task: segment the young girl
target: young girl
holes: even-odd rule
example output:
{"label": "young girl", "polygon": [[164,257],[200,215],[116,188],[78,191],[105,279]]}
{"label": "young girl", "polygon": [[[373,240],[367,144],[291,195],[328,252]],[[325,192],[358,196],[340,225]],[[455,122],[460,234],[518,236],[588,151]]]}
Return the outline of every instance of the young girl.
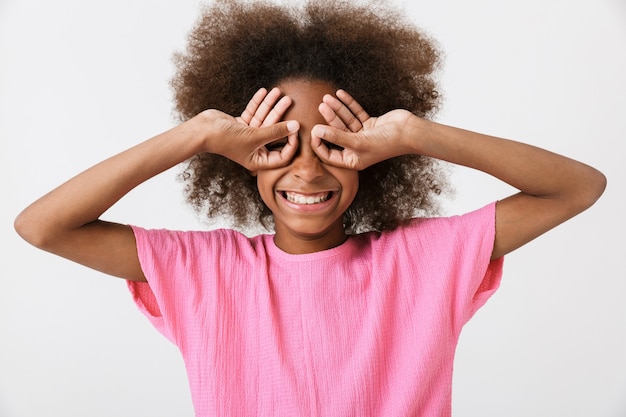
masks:
{"label": "young girl", "polygon": [[[15,221],[16,231],[35,246],[128,281],[134,300],[154,325],[179,348],[186,364],[196,415],[299,415],[450,416],[453,356],[462,327],[499,286],[503,256],[591,206],[606,186],[603,175],[589,166],[529,145],[438,124],[429,120],[439,104],[433,76],[439,62],[433,42],[393,11],[325,2],[294,9],[259,3],[221,2],[206,10],[190,37],[188,49],[177,58],[178,72],[173,81],[180,125],[100,163],[66,182],[25,209]],[[188,200],[210,217],[227,216],[238,229],[256,225],[257,221],[275,232],[248,237],[234,230],[191,232],[146,229],[100,220],[100,216],[135,186],[185,160]],[[519,189],[519,193],[461,216],[437,217],[437,195],[446,186],[436,161],[443,160],[481,170]]]}

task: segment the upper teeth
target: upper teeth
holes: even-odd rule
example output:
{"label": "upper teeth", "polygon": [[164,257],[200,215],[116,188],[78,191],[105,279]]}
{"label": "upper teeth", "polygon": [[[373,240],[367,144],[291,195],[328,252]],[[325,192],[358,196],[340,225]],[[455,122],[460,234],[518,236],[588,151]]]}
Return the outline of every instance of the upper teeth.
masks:
{"label": "upper teeth", "polygon": [[305,195],[288,192],[284,193],[288,201],[298,204],[316,204],[328,200],[330,193],[322,193],[314,195]]}

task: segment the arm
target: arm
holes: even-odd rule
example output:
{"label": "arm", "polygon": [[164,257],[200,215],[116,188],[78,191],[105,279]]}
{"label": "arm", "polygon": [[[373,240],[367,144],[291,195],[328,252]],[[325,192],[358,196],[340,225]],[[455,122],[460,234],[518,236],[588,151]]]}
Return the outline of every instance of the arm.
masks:
{"label": "arm", "polygon": [[[519,193],[498,202],[496,213],[496,238],[492,255],[492,260],[505,255],[588,208],[601,196],[606,184],[606,179],[599,171],[587,165],[530,145],[447,126],[419,118],[407,111],[396,110],[377,118],[369,117],[359,104],[345,92],[339,91],[337,95],[338,99],[327,96],[320,108],[329,124],[336,129],[318,125],[314,129],[316,151],[321,158],[329,163],[361,169],[387,158],[410,153],[425,155],[479,170],[498,178],[518,189]],[[321,138],[345,148],[341,151],[324,146]]]}
{"label": "arm", "polygon": [[[15,220],[15,230],[26,240],[37,247],[111,275],[131,280],[146,281],[138,261],[134,235],[129,226],[99,220],[100,216],[123,196],[144,181],[201,152],[210,152],[222,154],[249,169],[286,165],[295,151],[297,124],[287,122],[274,124],[283,107],[287,107],[290,103],[288,99],[277,101],[280,92],[260,90],[255,96],[242,116],[236,119],[216,110],[208,110],[174,128],[137,145],[90,168],[55,189],[26,208]],[[289,136],[289,144],[279,152],[266,150],[264,145],[285,136]],[[261,124],[258,119],[267,121]]]}
{"label": "arm", "polygon": [[492,255],[492,259],[505,255],[583,211],[589,207],[601,196],[606,184],[606,179],[599,171],[587,165],[536,147],[513,141],[480,134],[421,120],[414,120],[414,132],[420,135],[422,144],[418,145],[424,154],[483,171],[517,188],[520,192],[498,202],[496,210],[496,238]]}

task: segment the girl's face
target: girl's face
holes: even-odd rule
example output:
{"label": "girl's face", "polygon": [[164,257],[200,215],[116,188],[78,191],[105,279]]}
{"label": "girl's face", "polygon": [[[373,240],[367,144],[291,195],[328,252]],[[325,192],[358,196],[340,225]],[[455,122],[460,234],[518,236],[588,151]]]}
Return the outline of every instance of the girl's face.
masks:
{"label": "girl's face", "polygon": [[345,241],[346,237],[343,225],[343,215],[354,199],[358,188],[358,171],[334,167],[321,162],[310,146],[311,130],[315,124],[327,124],[317,109],[325,94],[334,94],[335,90],[328,82],[296,79],[284,81],[278,84],[283,94],[290,97],[294,102],[284,115],[283,120],[296,120],[300,123],[299,138],[299,149],[290,164],[281,168],[257,171],[257,184],[261,197],[273,214],[275,225],[275,244],[284,251],[291,253],[309,253],[328,249],[339,245]]}

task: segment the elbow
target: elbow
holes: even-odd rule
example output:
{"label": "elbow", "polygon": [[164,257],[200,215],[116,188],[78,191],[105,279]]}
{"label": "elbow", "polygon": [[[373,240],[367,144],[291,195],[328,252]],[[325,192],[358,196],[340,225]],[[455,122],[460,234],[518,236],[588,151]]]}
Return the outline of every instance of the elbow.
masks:
{"label": "elbow", "polygon": [[606,188],[607,184],[607,179],[605,175],[598,170],[594,169],[594,174],[592,175],[593,179],[591,180],[592,184],[590,192],[590,198],[591,202],[590,205],[594,204],[601,196],[604,192]]}
{"label": "elbow", "polygon": [[605,190],[607,185],[607,179],[605,175],[599,171],[593,168],[590,168],[590,172],[584,177],[584,180],[579,189],[580,191],[578,200],[579,211],[583,211],[590,207],[601,197]]}
{"label": "elbow", "polygon": [[23,239],[28,242],[32,244],[35,239],[35,235],[32,230],[28,216],[23,210],[14,220],[14,228],[18,235]]}
{"label": "elbow", "polygon": [[26,241],[37,248],[44,249],[46,248],[49,240],[41,227],[38,227],[38,223],[29,213],[28,209],[26,209],[17,216],[14,221],[14,228],[18,235]]}

